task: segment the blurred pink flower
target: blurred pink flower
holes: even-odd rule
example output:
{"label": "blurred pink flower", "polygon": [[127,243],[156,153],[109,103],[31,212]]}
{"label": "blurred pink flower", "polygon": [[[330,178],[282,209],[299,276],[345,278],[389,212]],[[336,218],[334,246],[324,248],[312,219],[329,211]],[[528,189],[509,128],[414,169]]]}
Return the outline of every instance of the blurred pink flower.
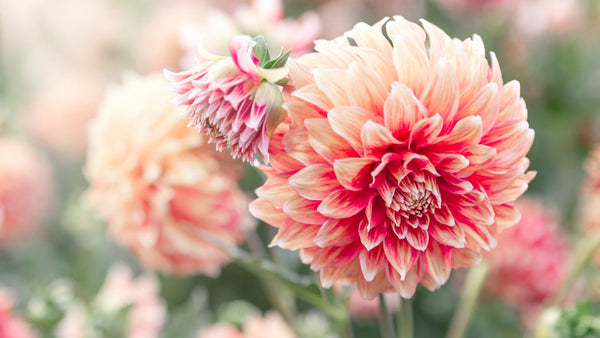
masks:
{"label": "blurred pink flower", "polygon": [[135,67],[141,72],[161,71],[163,69],[167,69],[180,70],[181,61],[184,56],[186,51],[180,43],[179,38],[180,32],[183,28],[198,22],[203,22],[206,13],[209,9],[208,5],[204,2],[196,1],[165,1],[164,3],[154,8],[149,18],[145,20],[140,30],[138,39],[136,39],[133,50]]}
{"label": "blurred pink flower", "polygon": [[38,336],[24,319],[12,313],[15,301],[13,295],[6,289],[0,287],[0,337],[5,338],[34,338]]}
{"label": "blurred pink flower", "polygon": [[236,35],[244,34],[252,36],[263,35],[271,47],[271,53],[278,53],[280,49],[292,49],[292,56],[301,55],[311,50],[313,46],[313,41],[319,37],[321,24],[318,16],[312,12],[306,12],[296,19],[284,18],[284,7],[283,0],[252,0],[251,5],[240,3],[233,11],[232,16],[214,7],[206,12],[203,21],[195,24],[187,24],[182,27],[180,33],[180,40],[183,47],[187,50],[187,54],[183,61],[184,67],[188,68],[192,66],[195,59],[203,57],[198,54],[198,45],[202,45],[204,49],[217,54],[224,54],[227,50],[229,41]]}
{"label": "blurred pink flower", "polygon": [[483,43],[477,35],[464,41],[452,39],[436,26],[422,20],[424,28],[395,16],[393,21],[383,20],[373,26],[359,23],[345,36],[332,41],[317,41],[317,52],[290,61],[290,92],[284,105],[291,119],[278,127],[270,141],[269,153],[271,168],[263,168],[269,177],[264,185],[256,190],[258,198],[250,204],[251,213],[279,230],[271,244],[292,250],[301,249],[301,258],[320,274],[322,285],[329,287],[336,283],[357,284],[362,297],[373,298],[379,293],[395,290],[404,298],[412,297],[418,283],[432,290],[445,284],[453,267],[468,267],[480,260],[481,252],[495,248],[498,232],[515,224],[520,216],[511,203],[525,191],[535,173],[527,172],[529,160],[525,157],[535,137],[527,122],[527,111],[516,80],[504,85],[495,55],[491,52],[491,67],[486,59]]}
{"label": "blurred pink flower", "polygon": [[32,235],[43,223],[50,210],[53,203],[54,191],[53,170],[46,157],[31,145],[21,140],[3,135],[0,139],[0,246],[9,246],[17,243],[26,237]]}
{"label": "blurred pink flower", "polygon": [[[142,275],[135,280],[128,266],[122,263],[116,263],[110,269],[105,280],[92,305],[93,309],[92,313],[117,320],[120,313],[123,309],[130,307],[126,315],[127,327],[127,338],[146,338],[159,337],[161,329],[166,319],[166,304],[159,298],[160,287],[157,279],[151,275]],[[81,338],[86,337],[86,323],[89,319],[85,307],[78,305],[74,305],[67,312],[55,330],[55,334],[61,338]]]}
{"label": "blurred pink flower", "polygon": [[[522,0],[517,2],[514,18],[515,22],[511,27],[515,30],[515,34],[527,38],[534,38],[542,36],[560,36],[574,31],[581,26],[582,18],[582,2],[575,0]],[[537,13],[532,16],[531,13]]]}
{"label": "blurred pink flower", "polygon": [[175,102],[179,105],[188,105],[187,117],[191,119],[191,123],[209,136],[209,141],[216,144],[217,150],[221,151],[230,146],[232,157],[251,162],[258,151],[264,159],[268,161],[268,140],[276,126],[287,116],[281,107],[283,98],[279,88],[275,83],[285,78],[288,73],[287,68],[266,69],[259,66],[259,59],[253,50],[257,43],[248,36],[237,36],[231,40],[230,51],[231,57],[207,61],[190,70],[179,73],[164,72],[178,94]]}
{"label": "blurred pink flower", "polygon": [[484,260],[490,265],[490,271],[485,283],[483,291],[486,296],[490,298],[500,299],[517,308],[527,319],[534,319],[539,311],[543,309],[545,303],[556,290],[567,272],[568,247],[557,220],[551,209],[547,208],[541,201],[534,199],[523,199],[516,203],[521,215],[521,219],[518,224],[500,234],[497,247],[485,255]]}
{"label": "blurred pink flower", "polygon": [[[378,317],[380,312],[379,308],[380,304],[379,298],[371,299],[364,299],[360,294],[357,289],[353,289],[349,296],[349,302],[350,314],[352,318],[361,319],[363,320],[374,319]],[[400,306],[400,297],[395,293],[386,293],[384,295],[387,305],[391,311],[396,312]]]}
{"label": "blurred pink flower", "polygon": [[254,316],[249,318],[244,325],[243,332],[234,327],[223,324],[217,324],[204,329],[198,333],[198,338],[293,338],[297,337],[279,314],[275,312],[268,312],[263,319],[261,316]]}
{"label": "blurred pink flower", "polygon": [[48,81],[34,94],[24,112],[23,118],[25,127],[29,134],[44,146],[63,155],[75,158],[80,158],[85,154],[86,144],[86,133],[87,123],[95,114],[102,97],[107,81],[100,73],[85,71],[70,71],[53,80]]}
{"label": "blurred pink flower", "polygon": [[238,175],[231,160],[227,161],[208,144],[203,136],[187,126],[187,121],[180,116],[184,111],[173,106],[171,102],[174,97],[163,77],[159,73],[144,77],[127,74],[122,85],[109,88],[98,113],[89,126],[89,147],[85,173],[90,185],[86,198],[89,204],[100,212],[108,220],[110,233],[116,240],[133,251],[146,268],[174,274],[186,274],[203,273],[217,276],[222,265],[229,261],[231,257],[205,237],[215,237],[228,244],[237,244],[244,240],[246,232],[255,224],[246,210],[248,199],[237,187]]}

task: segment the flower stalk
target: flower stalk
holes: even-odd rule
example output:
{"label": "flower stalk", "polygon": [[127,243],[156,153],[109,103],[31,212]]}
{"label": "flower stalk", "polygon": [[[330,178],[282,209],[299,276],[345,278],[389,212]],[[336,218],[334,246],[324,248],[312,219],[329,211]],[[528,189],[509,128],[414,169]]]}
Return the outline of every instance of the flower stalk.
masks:
{"label": "flower stalk", "polygon": [[594,254],[600,246],[600,234],[595,234],[597,235],[582,238],[578,243],[570,264],[571,269],[561,284],[552,298],[551,305],[555,306],[559,306],[567,296],[573,285]]}
{"label": "flower stalk", "polygon": [[401,306],[397,316],[398,320],[398,338],[413,338],[414,336],[413,321],[413,317],[412,300],[401,297]]}
{"label": "flower stalk", "polygon": [[489,266],[483,263],[471,268],[468,272],[461,299],[452,319],[448,333],[447,338],[460,338],[464,337],[479,297],[481,289],[484,283],[489,270]]}
{"label": "flower stalk", "polygon": [[380,311],[379,316],[379,323],[383,338],[396,338],[395,333],[393,319],[391,312],[386,302],[384,295],[381,293],[379,296],[379,307]]}

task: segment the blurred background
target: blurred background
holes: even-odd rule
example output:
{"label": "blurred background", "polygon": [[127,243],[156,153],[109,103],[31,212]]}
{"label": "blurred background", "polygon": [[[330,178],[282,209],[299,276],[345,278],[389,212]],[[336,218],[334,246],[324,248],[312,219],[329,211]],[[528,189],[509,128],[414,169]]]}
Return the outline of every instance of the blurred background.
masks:
{"label": "blurred background", "polygon": [[[334,38],[361,21],[372,24],[386,16],[401,15],[412,21],[424,18],[461,40],[476,33],[482,37],[487,50],[496,52],[506,81],[518,79],[529,113],[529,122],[537,135],[529,157],[537,175],[526,194],[543,202],[560,230],[563,241],[570,245],[583,235],[579,224],[580,205],[585,159],[600,139],[600,1],[594,0],[326,0],[244,1],[158,0],[0,0],[0,287],[10,291],[10,309],[42,337],[59,336],[59,325],[75,308],[88,314],[87,336],[120,337],[125,315],[103,316],[96,305],[110,272],[122,280],[144,273],[136,258],[107,234],[107,224],[82,198],[89,184],[84,176],[87,150],[87,125],[97,112],[108,85],[121,83],[123,72],[132,70],[143,75],[167,69],[177,71],[193,66],[199,43],[211,52],[225,56],[229,39],[236,34],[261,34],[275,46],[293,49],[296,56],[311,50],[314,38]],[[154,331],[162,337],[195,337],[199,330],[215,322],[240,324],[241,319],[272,308],[260,280],[238,264],[229,264],[216,276],[197,275],[178,277],[159,272],[145,282],[155,289],[154,302],[165,308],[148,316],[162,325]],[[414,301],[416,337],[442,337],[448,328],[465,276],[456,270],[450,282],[433,294],[419,286]],[[494,295],[483,299],[475,315],[467,337],[521,337],[527,328],[522,310]],[[298,300],[298,322],[306,323],[302,337],[337,337],[336,325],[315,306]],[[308,268],[300,263],[296,252],[286,252],[265,246],[273,236],[273,228],[257,223],[258,244],[298,275],[313,277]],[[378,337],[376,306],[355,305],[353,325],[354,337]],[[255,168],[245,166],[237,184],[250,197],[264,179]],[[599,301],[583,291],[599,284],[581,282],[583,298],[575,296],[573,302]],[[597,267],[586,273],[587,280],[597,280]]]}

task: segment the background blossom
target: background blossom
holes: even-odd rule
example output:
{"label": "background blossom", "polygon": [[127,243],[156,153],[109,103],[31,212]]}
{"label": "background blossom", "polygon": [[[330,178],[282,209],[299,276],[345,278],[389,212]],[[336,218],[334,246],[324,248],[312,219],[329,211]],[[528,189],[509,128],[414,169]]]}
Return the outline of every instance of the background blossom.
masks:
{"label": "background blossom", "polygon": [[30,144],[20,139],[6,136],[0,138],[0,246],[6,246],[15,244],[36,232],[44,222],[52,206],[54,194],[53,170],[47,158]]}
{"label": "background blossom", "polygon": [[545,206],[539,199],[521,199],[517,205],[522,217],[517,225],[505,231],[499,236],[497,249],[491,251],[485,255],[485,261],[490,265],[490,272],[486,280],[483,291],[487,297],[504,301],[517,309],[524,317],[523,323],[535,323],[536,316],[556,290],[565,277],[569,250],[566,236],[561,230],[553,210]]}
{"label": "background blossom", "polygon": [[144,77],[130,74],[125,77],[122,85],[109,88],[97,116],[91,123],[89,134],[89,149],[85,172],[90,184],[87,194],[87,201],[108,220],[111,236],[134,252],[146,268],[177,274],[205,273],[211,275],[217,275],[221,266],[229,260],[228,255],[204,237],[204,232],[229,244],[240,243],[254,223],[244,209],[248,199],[237,187],[235,170],[230,161],[223,161],[201,134],[186,126],[187,121],[181,117],[181,109],[177,109],[170,103],[174,96],[160,73]]}

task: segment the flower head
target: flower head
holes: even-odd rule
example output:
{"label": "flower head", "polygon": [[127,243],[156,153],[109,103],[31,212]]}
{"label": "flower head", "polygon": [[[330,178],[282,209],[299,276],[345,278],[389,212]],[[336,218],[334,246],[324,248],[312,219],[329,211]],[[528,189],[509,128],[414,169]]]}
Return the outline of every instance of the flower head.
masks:
{"label": "flower head", "polygon": [[40,227],[51,208],[54,191],[54,184],[52,174],[52,168],[46,157],[31,145],[18,139],[4,136],[0,138],[0,246],[15,244],[33,233]]}
{"label": "flower head", "polygon": [[400,17],[370,25],[360,23],[344,36],[332,41],[316,41],[316,52],[290,62],[290,82],[284,106],[291,118],[279,126],[270,141],[269,152],[272,168],[263,168],[268,176],[266,183],[256,191],[259,197],[250,206],[253,215],[280,229],[272,244],[289,249],[301,249],[301,258],[320,274],[322,284],[327,287],[337,283],[356,284],[363,297],[371,298],[382,292],[396,290],[404,297],[411,297],[419,283],[432,290],[445,283],[453,267],[470,266],[480,259],[481,251],[495,248],[498,232],[517,223],[520,214],[511,203],[526,190],[534,174],[526,172],[529,162],[526,156],[535,135],[526,122],[527,111],[516,80],[504,85],[496,58],[491,53],[491,67],[485,58],[483,43],[477,35],[464,41],[452,39],[436,26],[423,20],[423,28]]}
{"label": "flower head", "polygon": [[255,224],[246,209],[247,197],[237,187],[238,174],[232,160],[219,155],[201,134],[186,126],[186,120],[178,116],[182,109],[176,109],[171,102],[174,96],[163,77],[159,73],[144,78],[129,73],[121,86],[109,88],[97,115],[89,127],[89,147],[85,173],[90,185],[86,198],[88,203],[100,212],[108,220],[110,233],[114,238],[134,252],[146,268],[177,274],[205,273],[212,275],[218,274],[222,265],[230,260],[229,255],[205,238],[208,234],[232,245],[242,242],[246,231]]}
{"label": "flower head", "polygon": [[564,234],[561,233],[559,224],[552,212],[541,201],[532,199],[523,199],[518,202],[517,206],[521,214],[521,219],[518,224],[500,234],[497,248],[485,255],[484,259],[490,266],[490,271],[483,289],[485,296],[492,298],[501,299],[515,307],[526,317],[531,320],[540,311],[565,277],[567,270],[568,249]]}
{"label": "flower head", "polygon": [[217,58],[203,63],[196,68],[179,73],[165,72],[179,95],[175,102],[180,105],[188,105],[187,115],[191,120],[190,124],[198,127],[200,131],[208,134],[210,142],[214,142],[219,151],[229,147],[234,158],[240,157],[247,161],[252,161],[257,150],[268,161],[268,141],[275,127],[285,119],[286,115],[281,106],[283,102],[282,94],[276,83],[285,79],[288,73],[288,69],[283,67],[287,58],[287,54],[283,54],[272,60],[263,40],[254,40],[247,36],[239,36],[231,40],[230,50],[231,58]]}

